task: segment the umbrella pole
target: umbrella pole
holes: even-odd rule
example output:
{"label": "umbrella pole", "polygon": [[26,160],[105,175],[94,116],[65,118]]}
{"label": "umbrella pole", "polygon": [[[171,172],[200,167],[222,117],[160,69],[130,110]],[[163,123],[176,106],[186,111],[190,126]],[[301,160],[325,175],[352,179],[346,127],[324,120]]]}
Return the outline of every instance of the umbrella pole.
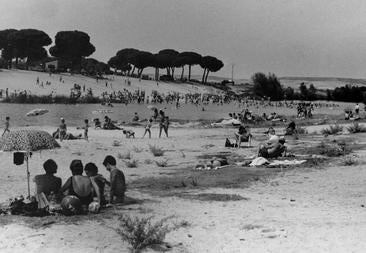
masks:
{"label": "umbrella pole", "polygon": [[28,194],[28,199],[30,199],[30,179],[29,164],[29,152],[27,152],[26,155],[26,162],[27,178]]}

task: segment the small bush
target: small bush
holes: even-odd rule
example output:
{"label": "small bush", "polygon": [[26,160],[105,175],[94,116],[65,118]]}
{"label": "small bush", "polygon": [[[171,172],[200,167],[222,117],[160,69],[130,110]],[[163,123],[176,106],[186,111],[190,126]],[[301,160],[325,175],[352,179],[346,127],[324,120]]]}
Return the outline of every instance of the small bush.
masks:
{"label": "small bush", "polygon": [[354,158],[356,157],[350,156],[345,157],[342,161],[341,164],[341,165],[346,166],[350,166],[359,164],[358,163],[358,161]]}
{"label": "small bush", "polygon": [[330,125],[329,128],[325,128],[321,130],[321,133],[324,135],[334,135],[338,134],[343,131],[343,127],[337,124],[333,124],[335,125]]}
{"label": "small bush", "polygon": [[134,145],[133,150],[135,153],[141,153],[143,150],[143,148],[139,148],[135,146]]}
{"label": "small bush", "polygon": [[164,155],[164,151],[163,149],[158,147],[154,145],[149,145],[149,149],[152,154],[156,157],[159,157]]}
{"label": "small bush", "polygon": [[308,132],[306,128],[304,127],[298,126],[296,129],[297,133],[300,134],[308,134]]}
{"label": "small bush", "polygon": [[112,144],[113,147],[117,147],[121,146],[121,143],[119,141],[115,140],[114,140]]}
{"label": "small bush", "polygon": [[126,165],[126,167],[131,168],[137,168],[138,164],[138,161],[134,159],[135,160],[124,160],[124,162]]}
{"label": "small bush", "polygon": [[323,142],[318,146],[319,150],[319,154],[324,155],[330,157],[336,157],[348,154],[352,151],[350,147],[344,142],[336,142],[327,144]]}
{"label": "small bush", "polygon": [[119,159],[124,160],[130,160],[131,158],[131,152],[129,151],[126,152],[122,154],[120,152],[117,156]]}
{"label": "small bush", "polygon": [[131,218],[133,217],[123,215],[119,219],[119,225],[120,227],[115,230],[122,238],[124,240],[128,242],[134,250],[141,250],[150,246],[155,245],[159,245],[163,243],[167,234],[172,230],[165,224],[169,218],[163,219],[153,224],[151,221],[152,217],[146,218],[137,218],[139,217]]}
{"label": "small bush", "polygon": [[362,133],[366,132],[366,127],[363,127],[365,126],[359,124],[358,122],[354,122],[351,126],[347,127],[347,129],[349,133]]}
{"label": "small bush", "polygon": [[168,159],[163,159],[161,160],[156,160],[155,162],[158,167],[167,167],[168,163]]}
{"label": "small bush", "polygon": [[145,159],[144,163],[147,164],[152,164],[153,162],[153,160],[149,159]]}

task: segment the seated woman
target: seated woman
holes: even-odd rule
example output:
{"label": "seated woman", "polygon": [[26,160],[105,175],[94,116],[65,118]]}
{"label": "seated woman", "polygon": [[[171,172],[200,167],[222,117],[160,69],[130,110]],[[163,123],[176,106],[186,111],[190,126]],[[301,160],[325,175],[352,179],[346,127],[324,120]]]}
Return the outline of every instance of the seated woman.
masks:
{"label": "seated woman", "polygon": [[62,193],[66,193],[66,195],[71,195],[75,196],[79,198],[82,205],[89,205],[93,201],[93,197],[96,195],[98,199],[98,202],[100,202],[100,192],[98,187],[94,180],[92,180],[87,176],[82,176],[83,170],[83,165],[81,160],[73,160],[70,165],[70,169],[72,173],[72,175],[65,183],[60,190]]}
{"label": "seated woman", "polygon": [[259,148],[258,155],[259,157],[270,158],[276,158],[285,155],[287,150],[286,146],[284,145],[285,143],[285,139],[283,138],[279,138],[278,136],[274,135],[268,140],[268,142],[262,145],[261,144]]}
{"label": "seated woman", "polygon": [[51,159],[48,159],[43,165],[43,167],[46,173],[41,175],[36,175],[33,180],[35,182],[36,186],[36,194],[44,193],[45,194],[47,198],[53,193],[58,194],[62,184],[62,179],[53,175],[57,173],[57,165],[55,161]]}
{"label": "seated woman", "polygon": [[240,125],[237,133],[235,133],[236,141],[236,146],[239,148],[241,144],[241,142],[248,142],[248,148],[251,144],[251,142],[252,136],[249,130],[249,127],[247,126]]}

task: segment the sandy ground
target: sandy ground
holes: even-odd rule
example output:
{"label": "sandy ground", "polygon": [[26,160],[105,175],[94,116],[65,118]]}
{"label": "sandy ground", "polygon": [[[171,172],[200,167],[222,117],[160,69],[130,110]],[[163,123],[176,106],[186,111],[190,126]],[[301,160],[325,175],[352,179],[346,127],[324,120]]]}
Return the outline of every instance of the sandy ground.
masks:
{"label": "sandy ground", "polygon": [[[145,80],[140,81],[135,78],[130,78],[131,85],[127,85],[125,82],[126,78],[121,76],[107,76],[107,80],[99,80],[97,83],[96,79],[80,75],[71,75],[67,73],[49,75],[48,73],[43,72],[39,72],[19,70],[10,70],[2,69],[0,72],[0,89],[4,89],[9,88],[9,92],[20,91],[27,90],[29,94],[48,95],[53,92],[57,95],[70,95],[70,90],[74,85],[76,83],[82,86],[85,85],[86,89],[92,88],[93,94],[98,96],[105,91],[109,93],[125,89],[132,91],[139,90],[145,90],[146,95],[150,95],[153,90],[155,90],[161,93],[177,92],[182,93],[213,93],[218,92],[218,90],[207,86],[198,86],[185,83],[179,83],[159,82],[159,86],[155,81]],[[36,84],[37,76],[41,84],[43,82],[43,87]],[[51,82],[51,85],[45,85],[46,81]],[[60,76],[64,82],[60,82]],[[105,83],[109,83],[106,88]]]}
{"label": "sandy ground", "polygon": [[[170,252],[365,252],[366,218],[364,205],[366,205],[366,171],[363,166],[365,150],[358,150],[357,154],[361,163],[358,165],[345,167],[332,163],[322,169],[314,168],[300,168],[277,174],[277,176],[256,181],[248,188],[224,188],[190,189],[189,194],[204,193],[238,194],[246,199],[238,201],[203,201],[172,196],[163,197],[129,188],[127,195],[141,201],[141,203],[114,208],[117,214],[102,221],[91,218],[75,224],[54,224],[35,229],[29,227],[21,222],[0,226],[0,252],[127,252],[129,246],[114,230],[118,225],[117,218],[120,213],[135,216],[153,216],[157,219],[172,216],[170,224],[188,224],[169,233],[165,240],[173,247]],[[70,175],[68,167],[72,159],[81,159],[84,163],[95,162],[103,175],[108,176],[101,163],[106,154],[115,155],[129,151],[138,162],[138,168],[127,168],[122,161],[118,160],[119,167],[125,172],[128,183],[143,177],[150,176],[158,178],[183,169],[190,170],[197,161],[197,156],[217,152],[235,152],[244,158],[255,154],[257,148],[230,149],[224,148],[225,138],[233,136],[234,129],[215,129],[185,128],[171,129],[171,138],[157,139],[157,128],[153,128],[153,139],[125,139],[121,132],[111,131],[91,130],[89,143],[83,140],[62,142],[60,149],[34,154],[30,162],[32,176],[42,173],[42,163],[48,158],[53,158],[59,165],[58,175],[65,181]],[[26,192],[26,176],[24,166],[13,166],[11,153],[0,153],[1,164],[0,193],[0,201]],[[148,150],[148,144],[160,146],[166,150],[164,157],[168,159],[169,166],[165,168],[158,167],[154,164],[145,164],[146,159],[156,160]],[[253,129],[255,138],[252,146],[257,146],[262,129]],[[365,140],[366,134],[359,134],[356,139],[361,142]],[[137,136],[142,136],[143,128],[135,128]],[[120,141],[122,145],[117,147],[112,145],[114,140]],[[318,125],[310,130],[314,131],[321,129]],[[51,132],[52,127],[44,127],[44,130]],[[134,147],[143,151],[136,153]],[[72,129],[71,132],[76,133],[80,130]]]}

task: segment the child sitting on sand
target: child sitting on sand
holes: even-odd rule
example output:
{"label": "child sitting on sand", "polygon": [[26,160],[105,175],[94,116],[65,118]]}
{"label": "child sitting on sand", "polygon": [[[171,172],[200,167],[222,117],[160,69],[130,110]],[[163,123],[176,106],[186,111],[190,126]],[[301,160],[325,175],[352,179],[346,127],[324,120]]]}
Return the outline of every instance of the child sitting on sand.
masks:
{"label": "child sitting on sand", "polygon": [[2,136],[7,132],[10,132],[9,126],[10,128],[10,118],[8,115],[6,118],[5,124],[5,128],[3,133]]}
{"label": "child sitting on sand", "polygon": [[145,133],[149,133],[149,138],[151,138],[151,129],[153,120],[150,118],[146,126],[145,125],[145,130],[144,134],[142,138],[145,138],[143,137],[147,134]]}
{"label": "child sitting on sand", "polygon": [[123,134],[125,134],[126,138],[131,138],[131,137],[135,138],[135,132],[131,130],[123,130]]}
{"label": "child sitting on sand", "polygon": [[93,163],[87,163],[84,168],[84,170],[87,176],[96,183],[99,189],[99,190],[101,205],[105,205],[106,203],[104,192],[105,184],[110,185],[110,183],[100,174],[98,174],[98,167]]}
{"label": "child sitting on sand", "polygon": [[103,164],[110,173],[110,188],[109,203],[112,204],[116,202],[119,203],[123,203],[124,201],[126,188],[125,177],[122,171],[116,168],[116,159],[112,156],[109,155],[104,158]]}

